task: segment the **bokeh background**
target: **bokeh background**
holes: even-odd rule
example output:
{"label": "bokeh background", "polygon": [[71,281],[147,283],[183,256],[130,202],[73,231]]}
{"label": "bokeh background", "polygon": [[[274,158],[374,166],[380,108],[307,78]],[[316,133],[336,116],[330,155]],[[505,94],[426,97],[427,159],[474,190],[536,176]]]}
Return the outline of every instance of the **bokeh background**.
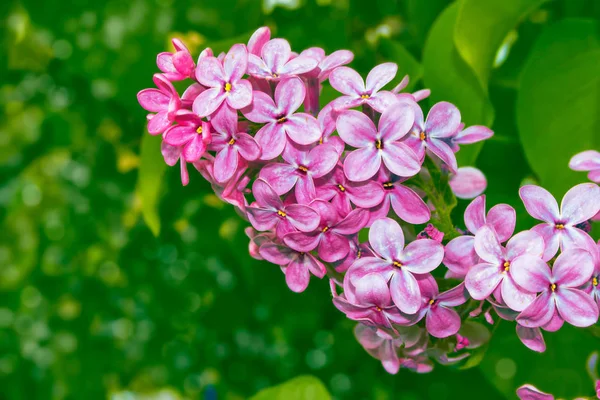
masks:
{"label": "bokeh background", "polygon": [[[180,185],[178,167],[163,171],[155,142],[148,142],[146,154],[140,156],[145,129],[145,113],[137,103],[136,92],[152,85],[156,54],[169,49],[171,36],[183,38],[196,56],[205,45],[222,51],[235,41],[245,42],[255,28],[268,24],[277,37],[286,37],[296,51],[318,45],[330,52],[344,47],[356,53],[352,66],[364,74],[379,61],[398,62],[400,75],[411,74],[411,89],[433,88],[432,100],[450,100],[459,105],[468,124],[490,124],[497,134],[481,148],[463,150],[460,161],[481,168],[489,179],[488,204],[507,202],[518,208],[521,230],[531,226],[516,193],[523,180],[540,181],[561,196],[569,185],[586,180],[584,175],[567,171],[567,160],[577,151],[600,146],[599,33],[600,3],[596,0],[533,1],[521,0],[490,1],[483,14],[463,17],[472,34],[466,38],[486,48],[486,39],[501,46],[498,53],[494,47],[488,67],[477,70],[477,61],[487,62],[483,55],[467,64],[453,43],[459,5],[446,0],[200,0],[193,2],[166,0],[97,1],[7,0],[0,5],[2,34],[0,80],[0,399],[244,399],[261,389],[303,374],[315,375],[337,399],[513,399],[516,387],[527,382],[566,398],[594,393],[585,366],[587,357],[600,347],[596,329],[578,330],[567,327],[546,336],[548,350],[543,356],[529,351],[516,338],[513,324],[500,323],[488,348],[465,367],[438,367],[430,374],[418,375],[405,370],[391,377],[353,339],[351,322],[333,308],[327,282],[313,279],[308,290],[300,295],[289,291],[278,267],[249,258],[243,222],[230,207],[220,203],[200,176],[193,173],[188,187]],[[492,19],[512,6],[519,8],[518,19],[498,22]],[[567,104],[564,113],[552,113],[554,100]],[[462,224],[463,201],[456,211],[457,224]],[[501,37],[494,27],[504,24]]]}

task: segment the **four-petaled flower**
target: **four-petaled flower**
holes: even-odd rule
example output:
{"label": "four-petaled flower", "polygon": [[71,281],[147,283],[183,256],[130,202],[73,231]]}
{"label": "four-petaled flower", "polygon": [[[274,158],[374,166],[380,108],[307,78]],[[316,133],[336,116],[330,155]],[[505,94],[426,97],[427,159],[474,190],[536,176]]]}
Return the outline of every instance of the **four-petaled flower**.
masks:
{"label": "four-petaled flower", "polygon": [[174,119],[178,124],[169,128],[165,132],[164,141],[169,145],[178,147],[183,145],[182,152],[182,156],[185,161],[190,162],[198,161],[205,152],[212,139],[210,129],[210,124],[206,122],[191,112],[183,110],[179,110]]}
{"label": "four-petaled flower", "polygon": [[171,81],[179,81],[188,78],[194,78],[195,74],[195,63],[188,49],[180,39],[173,39],[172,43],[175,49],[175,53],[165,52],[158,54],[157,59],[157,66],[164,74],[167,79]]}
{"label": "four-petaled flower", "polygon": [[318,61],[311,57],[303,55],[292,57],[291,49],[289,43],[283,39],[272,39],[263,45],[260,51],[262,58],[254,54],[250,54],[248,58],[248,73],[253,76],[264,79],[277,81],[277,80],[309,72],[317,66]]}
{"label": "four-petaled flower", "polygon": [[176,113],[181,108],[181,100],[177,92],[169,80],[161,74],[155,74],[153,80],[158,89],[151,88],[140,91],[137,95],[138,101],[144,109],[154,114],[148,114],[148,132],[153,135],[163,134],[174,120]]}
{"label": "four-petaled flower", "polygon": [[571,188],[564,196],[562,200],[560,210],[555,199],[546,189],[533,185],[528,185],[521,187],[519,194],[529,214],[533,217],[544,222],[532,228],[544,238],[546,249],[544,253],[544,261],[550,260],[556,253],[559,247],[563,250],[586,245],[588,234],[578,228],[577,225],[590,219],[600,211],[600,187],[592,183],[584,183]]}
{"label": "four-petaled flower", "polygon": [[379,132],[369,117],[359,111],[349,110],[341,113],[336,122],[337,129],[340,136],[347,144],[358,149],[349,153],[344,162],[344,171],[349,180],[356,181],[364,181],[372,177],[380,170],[382,163],[393,173],[400,176],[408,177],[417,174],[421,167],[421,162],[411,149],[400,141],[408,132],[413,122],[414,114],[412,106],[407,102],[398,102],[384,112],[379,121]]}
{"label": "four-petaled flower", "polygon": [[592,182],[600,183],[600,152],[593,150],[588,150],[575,155],[571,159],[569,163],[570,168],[576,171],[589,171],[588,177]]}

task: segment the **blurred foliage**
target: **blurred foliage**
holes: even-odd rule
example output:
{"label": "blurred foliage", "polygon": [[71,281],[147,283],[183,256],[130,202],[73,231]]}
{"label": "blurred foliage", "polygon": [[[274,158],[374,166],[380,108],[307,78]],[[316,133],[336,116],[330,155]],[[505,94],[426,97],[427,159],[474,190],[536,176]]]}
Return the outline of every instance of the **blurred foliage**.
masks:
{"label": "blurred foliage", "polygon": [[[569,185],[584,180],[584,175],[568,172],[566,162],[573,152],[598,144],[598,23],[600,7],[598,0],[557,0],[545,2],[519,0],[491,1],[405,0],[206,0],[189,3],[170,0],[139,0],[109,2],[9,0],[0,5],[3,32],[0,65],[0,239],[0,399],[240,399],[304,373],[319,377],[334,398],[410,399],[513,398],[515,387],[528,381],[557,395],[591,394],[591,383],[585,373],[585,359],[600,343],[590,332],[566,328],[555,334],[547,334],[548,350],[544,355],[533,354],[518,342],[512,325],[501,323],[480,366],[464,371],[439,366],[428,376],[402,371],[396,376],[387,375],[376,360],[371,360],[352,336],[353,324],[332,307],[327,282],[314,280],[301,296],[289,292],[277,267],[249,258],[243,220],[213,195],[208,184],[195,173],[186,189],[180,186],[178,168],[147,167],[146,154],[157,148],[145,133],[145,113],[137,104],[135,93],[152,85],[156,54],[168,48],[171,36],[181,37],[196,54],[207,44],[220,52],[236,41],[244,41],[256,27],[269,24],[276,36],[288,38],[295,50],[318,45],[330,52],[345,47],[357,55],[352,66],[364,74],[378,61],[399,62],[398,81],[409,72],[414,90],[427,86],[433,90],[431,101],[448,100],[458,104],[468,124],[493,124],[496,135],[481,147],[461,149],[461,162],[476,165],[488,175],[488,205],[505,201],[518,208],[520,230],[531,226],[516,193],[521,182],[540,180],[558,195]],[[463,200],[455,210],[456,221],[462,221]]]}

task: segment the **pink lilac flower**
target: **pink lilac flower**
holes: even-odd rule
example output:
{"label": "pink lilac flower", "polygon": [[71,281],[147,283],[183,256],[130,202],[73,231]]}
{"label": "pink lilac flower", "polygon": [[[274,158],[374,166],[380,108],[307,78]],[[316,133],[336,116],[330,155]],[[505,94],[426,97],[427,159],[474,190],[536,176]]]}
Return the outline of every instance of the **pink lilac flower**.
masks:
{"label": "pink lilac flower", "polygon": [[260,56],[262,49],[266,43],[270,40],[271,33],[269,27],[260,27],[253,33],[248,42],[247,47],[249,53],[258,56]]}
{"label": "pink lilac flower", "polygon": [[163,141],[161,145],[161,152],[166,164],[170,166],[174,166],[179,160],[180,164],[180,172],[182,185],[185,186],[189,183],[189,176],[187,168],[187,163],[183,157],[182,153],[184,148],[181,146],[174,146],[170,145]]}
{"label": "pink lilac flower", "polygon": [[333,302],[336,308],[345,314],[350,319],[361,322],[368,325],[390,331],[394,331],[393,324],[404,324],[407,320],[392,303],[388,286],[385,280],[379,274],[368,274],[353,284],[346,279],[344,281],[344,291],[342,295],[337,295],[335,288],[335,284],[332,284]]}
{"label": "pink lilac flower", "polygon": [[532,293],[540,293],[536,298],[517,318],[518,323],[526,327],[536,327],[545,325],[555,318],[560,328],[563,320],[577,327],[586,327],[598,322],[598,308],[590,296],[578,288],[587,282],[594,271],[594,264],[592,255],[582,248],[564,250],[556,259],[552,271],[545,262],[524,262],[513,270],[513,276],[518,285]]}
{"label": "pink lilac flower", "polygon": [[211,150],[217,151],[214,163],[214,178],[220,183],[227,181],[233,177],[238,168],[241,159],[248,161],[253,161],[259,158],[261,150],[253,137],[244,132],[241,132],[238,126],[237,113],[225,106],[211,119],[211,123],[216,133],[212,136]]}
{"label": "pink lilac flower", "polygon": [[172,43],[175,49],[175,53],[165,52],[158,54],[157,59],[157,66],[164,74],[169,81],[178,81],[190,78],[194,79],[195,63],[188,49],[180,39],[173,39]]}
{"label": "pink lilac flower", "polygon": [[439,243],[442,243],[444,237],[444,233],[438,230],[433,224],[429,223],[417,236],[417,239],[431,239]]}
{"label": "pink lilac flower", "polygon": [[352,204],[361,208],[371,208],[381,203],[384,196],[384,192],[382,186],[373,181],[357,182],[349,181],[346,177],[341,166],[339,164],[333,171],[316,182],[316,194],[317,198],[331,202],[341,214],[347,214],[353,209]]}
{"label": "pink lilac flower", "polygon": [[421,167],[420,161],[411,149],[400,141],[408,132],[412,125],[413,117],[412,107],[407,103],[397,103],[382,114],[379,123],[379,132],[369,117],[360,112],[351,110],[341,113],[336,122],[337,130],[342,140],[349,145],[358,149],[351,152],[346,156],[344,163],[344,171],[349,180],[356,181],[364,181],[370,179],[380,170],[382,163],[393,173],[400,176],[409,177],[417,174]]}
{"label": "pink lilac flower", "polygon": [[472,167],[463,167],[458,168],[457,172],[450,177],[449,184],[452,191],[458,199],[472,199],[482,194],[485,190],[487,186],[487,181],[485,176],[479,169]]}
{"label": "pink lilac flower", "polygon": [[259,175],[271,185],[279,195],[283,195],[295,187],[295,196],[299,203],[308,203],[316,198],[316,192],[314,179],[323,177],[333,169],[338,161],[338,154],[332,146],[328,145],[317,146],[311,149],[306,146],[298,146],[290,144],[285,149],[283,153],[283,158],[286,163],[271,163],[262,168]]}
{"label": "pink lilac flower", "polygon": [[535,185],[528,185],[521,187],[519,194],[529,214],[536,219],[544,221],[531,229],[542,235],[546,244],[546,249],[544,255],[544,260],[549,260],[555,255],[559,247],[563,250],[584,245],[588,239],[588,234],[578,228],[577,225],[590,219],[600,211],[600,187],[592,183],[584,183],[571,188],[564,196],[562,200],[560,210],[555,199],[547,190]]}
{"label": "pink lilac flower", "polygon": [[262,244],[273,241],[275,236],[270,232],[260,232],[256,231],[253,227],[245,227],[244,231],[246,235],[250,239],[248,249],[249,247],[249,253],[251,257],[257,260],[263,260],[262,256],[260,256],[259,249]]}
{"label": "pink lilac flower", "polygon": [[389,82],[394,79],[397,71],[397,65],[393,63],[384,63],[377,66],[370,71],[368,75],[365,83],[359,74],[354,70],[348,67],[339,67],[333,70],[329,76],[329,80],[332,87],[344,95],[334,101],[333,106],[336,109],[344,109],[353,108],[365,104],[382,114],[389,106],[397,101],[396,95],[387,91],[379,91]]}
{"label": "pink lilac flower", "polygon": [[299,293],[304,291],[308,286],[311,273],[319,278],[323,278],[326,273],[326,268],[316,257],[309,253],[297,252],[285,246],[270,242],[261,245],[259,249],[259,254],[266,260],[282,267],[288,287],[293,291]]}
{"label": "pink lilac flower", "polygon": [[174,119],[178,124],[169,128],[165,131],[164,141],[168,144],[172,146],[178,147],[182,146],[182,156],[185,161],[190,162],[194,162],[200,159],[205,152],[208,146],[211,142],[211,132],[209,124],[191,112],[186,110],[179,110]]}
{"label": "pink lilac flower", "polygon": [[461,335],[457,333],[456,336],[456,344],[454,350],[456,352],[466,348],[470,345],[470,342],[468,338]]}
{"label": "pink lilac flower", "polygon": [[252,186],[252,193],[256,200],[256,205],[252,205],[246,208],[249,220],[254,228],[260,231],[270,231],[275,229],[277,237],[281,240],[288,233],[293,232],[297,230],[307,232],[315,230],[319,224],[320,217],[318,212],[306,205],[294,204],[285,205],[280,198],[267,182],[261,179],[257,179]]}
{"label": "pink lilac flower", "polygon": [[440,294],[436,280],[431,275],[427,275],[418,280],[423,303],[421,308],[418,313],[420,319],[424,317],[427,331],[433,336],[439,338],[445,338],[457,334],[461,325],[461,319],[458,313],[452,308],[463,304],[467,301],[468,296],[463,283]]}
{"label": "pink lilac flower", "polygon": [[396,221],[388,218],[382,218],[374,222],[369,231],[369,242],[377,257],[363,258],[356,261],[348,271],[348,275],[352,281],[359,279],[369,273],[376,273],[384,277],[389,284],[392,298],[395,305],[403,312],[407,314],[415,314],[421,306],[421,292],[414,274],[427,274],[439,266],[443,258],[444,250],[442,245],[431,239],[416,240],[404,247],[404,235],[400,226]]}
{"label": "pink lilac flower", "polygon": [[387,372],[391,374],[396,374],[399,370],[401,362],[398,356],[398,349],[405,344],[401,338],[395,338],[369,326],[363,324],[359,324],[354,328],[354,333],[357,340],[371,356],[381,361],[382,365]]}
{"label": "pink lilac flower", "polygon": [[[473,200],[466,209],[464,215],[465,226],[472,235],[476,234],[479,229],[486,224],[493,227],[498,236],[500,242],[504,242],[512,236],[516,223],[516,212],[512,207],[506,204],[500,204],[496,205],[490,209],[486,217],[486,207],[485,196],[483,195]],[[447,245],[445,253],[444,264],[449,270],[446,277],[459,278],[461,279],[465,277],[468,270],[479,262],[479,258],[474,247],[474,236],[468,235],[464,235],[450,241]]]}
{"label": "pink lilac flower", "polygon": [[208,89],[199,94],[193,104],[193,111],[201,117],[206,117],[213,113],[224,103],[236,110],[246,107],[252,102],[252,87],[249,81],[242,78],[246,72],[248,61],[248,55],[246,47],[241,44],[236,44],[229,51],[224,58],[222,62],[216,58],[211,56],[200,58],[195,72],[197,80]]}
{"label": "pink lilac flower", "polygon": [[148,114],[148,130],[150,134],[155,135],[162,134],[171,125],[174,120],[176,113],[181,108],[181,101],[177,92],[169,80],[164,76],[160,74],[155,74],[153,80],[158,89],[144,89],[137,94],[138,101],[143,108],[148,111],[155,114]]}
{"label": "pink lilac flower", "polygon": [[287,234],[283,239],[285,244],[294,249],[301,252],[307,252],[317,249],[318,254],[321,259],[326,262],[333,262],[338,261],[345,257],[350,251],[350,243],[353,239],[354,235],[364,227],[368,219],[368,211],[361,209],[354,210],[342,218],[333,205],[321,200],[315,200],[309,205],[320,213],[320,222],[318,228],[311,232],[295,232]]}
{"label": "pink lilac flower", "polygon": [[570,168],[576,171],[589,171],[588,177],[592,182],[600,183],[600,152],[593,150],[589,150],[579,153],[572,157],[569,163]]}
{"label": "pink lilac flower", "polygon": [[599,287],[600,279],[600,240],[596,245],[592,240],[589,245],[585,247],[592,255],[594,262],[594,270],[591,279],[581,288],[592,297],[600,310],[600,285]]}
{"label": "pink lilac flower", "polygon": [[378,205],[370,209],[371,215],[369,226],[376,220],[382,218],[387,217],[391,206],[398,217],[404,221],[413,224],[423,224],[430,220],[430,209],[420,196],[413,190],[402,184],[405,179],[400,178],[392,175],[383,167],[377,176],[376,181],[383,188],[384,194],[383,201]]}
{"label": "pink lilac flower", "polygon": [[460,129],[455,135],[451,136],[450,141],[450,146],[454,152],[458,152],[461,144],[471,144],[486,140],[493,136],[493,131],[485,126],[475,125],[476,126],[471,126],[465,129]]}
{"label": "pink lilac flower", "polygon": [[550,394],[545,393],[541,391],[534,386],[529,384],[525,384],[517,389],[516,393],[520,400],[554,400],[554,396]]}
{"label": "pink lilac flower", "polygon": [[[399,84],[390,91],[402,98],[407,94],[405,93],[399,93],[408,86],[410,80],[408,75],[405,75]],[[422,89],[409,95],[416,101],[420,101],[430,96],[431,92],[429,89]]]}
{"label": "pink lilac flower", "polygon": [[473,298],[477,300],[483,300],[487,298],[499,287],[496,298],[500,297],[512,310],[521,311],[527,307],[535,298],[535,292],[527,291],[514,282],[514,272],[524,267],[524,264],[543,264],[541,257],[544,251],[544,241],[540,235],[532,231],[522,231],[509,240],[505,248],[501,244],[495,231],[492,227],[485,225],[476,232],[474,245],[477,255],[481,258],[481,262],[469,269],[465,278],[466,287]]}
{"label": "pink lilac flower", "polygon": [[416,104],[414,108],[415,114],[415,119],[411,134],[406,137],[406,142],[415,152],[419,158],[423,159],[425,155],[425,150],[428,150],[440,159],[449,168],[452,173],[456,173],[458,167],[455,155],[452,149],[448,143],[451,137],[456,133],[460,126],[461,116],[459,111],[453,104],[446,102],[439,102],[434,105],[429,112],[425,121],[421,108]]}
{"label": "pink lilac flower", "polygon": [[306,93],[305,86],[299,78],[290,78],[280,82],[275,90],[274,100],[268,95],[262,92],[254,91],[254,99],[251,106],[243,110],[244,116],[252,122],[265,124],[257,133],[255,137],[262,149],[261,160],[270,160],[280,155],[288,142],[287,137],[291,142],[301,145],[308,145],[316,142],[322,137],[318,121],[311,115],[304,113],[296,113],[304,100]]}
{"label": "pink lilac flower", "polygon": [[350,241],[350,251],[345,257],[340,260],[333,263],[332,264],[336,271],[340,273],[345,273],[354,262],[355,261],[363,257],[373,257],[375,256],[373,252],[366,243],[358,244],[357,240],[353,240],[355,241]]}
{"label": "pink lilac flower", "polygon": [[345,144],[342,139],[338,136],[332,136],[332,133],[336,130],[336,126],[335,122],[337,118],[338,114],[332,107],[331,103],[328,103],[319,113],[317,117],[320,127],[322,134],[321,138],[319,140],[319,144],[329,144],[333,145],[341,156],[345,149]]}
{"label": "pink lilac flower", "polygon": [[317,66],[318,61],[310,57],[304,56],[299,56],[293,57],[289,43],[283,39],[273,39],[264,44],[261,50],[261,58],[254,54],[250,54],[248,58],[248,73],[254,77],[270,80],[277,80],[300,75],[311,71]]}

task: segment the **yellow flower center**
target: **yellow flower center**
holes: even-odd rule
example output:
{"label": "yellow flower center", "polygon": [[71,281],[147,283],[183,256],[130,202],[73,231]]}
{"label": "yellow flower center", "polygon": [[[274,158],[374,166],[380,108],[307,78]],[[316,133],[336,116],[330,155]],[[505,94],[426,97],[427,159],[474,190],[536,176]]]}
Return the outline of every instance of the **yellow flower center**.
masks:
{"label": "yellow flower center", "polygon": [[598,286],[598,277],[593,277],[592,280],[592,284],[594,287]]}
{"label": "yellow flower center", "polygon": [[380,150],[383,149],[383,142],[379,139],[378,138],[375,142],[375,145],[376,149]]}
{"label": "yellow flower center", "polygon": [[393,187],[393,183],[391,182],[387,182],[383,184],[383,187],[386,189],[391,189]]}
{"label": "yellow flower center", "polygon": [[360,259],[362,255],[362,251],[359,249],[357,253],[357,259]]}
{"label": "yellow flower center", "polygon": [[370,97],[370,95],[368,94],[363,94],[362,96],[361,94],[361,99],[369,99]]}
{"label": "yellow flower center", "polygon": [[553,282],[550,286],[551,291],[554,292],[555,292],[555,291],[557,287],[558,286],[554,283]]}
{"label": "yellow flower center", "polygon": [[322,145],[324,142],[323,141],[323,137],[321,137],[318,142],[318,144]]}
{"label": "yellow flower center", "polygon": [[236,140],[232,138],[228,143],[230,145],[234,145],[236,141],[234,141]]}
{"label": "yellow flower center", "polygon": [[340,184],[337,185],[338,189],[342,192],[346,192],[344,191],[346,190],[344,186]]}
{"label": "yellow flower center", "polygon": [[322,231],[324,233],[328,231],[329,229],[329,227],[327,226],[323,228]]}
{"label": "yellow flower center", "polygon": [[398,268],[401,268],[403,266],[400,262],[396,261],[394,261],[393,263],[393,267],[394,266]]}
{"label": "yellow flower center", "polygon": [[301,165],[297,168],[302,172],[306,172],[304,173],[308,172],[308,168],[305,166]]}
{"label": "yellow flower center", "polygon": [[202,126],[199,126],[196,131],[198,135],[199,134],[202,134],[203,131]]}
{"label": "yellow flower center", "polygon": [[430,306],[434,304],[435,303],[435,299],[430,299],[428,303],[429,303]]}
{"label": "yellow flower center", "polygon": [[420,132],[419,137],[420,140],[423,141],[426,139],[426,133],[424,132]]}
{"label": "yellow flower center", "polygon": [[555,228],[561,230],[565,229],[565,228],[564,224],[560,223],[558,224],[557,225],[556,223]]}
{"label": "yellow flower center", "polygon": [[283,123],[287,121],[287,118],[286,117],[282,117],[278,119],[277,120],[278,123]]}
{"label": "yellow flower center", "polygon": [[509,271],[510,267],[510,263],[509,261],[505,261],[503,265],[504,268],[503,273],[505,273]]}
{"label": "yellow flower center", "polygon": [[270,75],[274,78],[279,78],[279,74],[275,73],[273,73]]}
{"label": "yellow flower center", "polygon": [[224,89],[226,92],[230,92],[232,88],[232,86],[228,81],[226,84],[225,82]]}
{"label": "yellow flower center", "polygon": [[376,306],[375,309],[376,307],[376,311],[381,312],[382,310],[380,307]]}
{"label": "yellow flower center", "polygon": [[277,213],[280,217],[286,217],[287,214],[284,211],[278,210]]}

